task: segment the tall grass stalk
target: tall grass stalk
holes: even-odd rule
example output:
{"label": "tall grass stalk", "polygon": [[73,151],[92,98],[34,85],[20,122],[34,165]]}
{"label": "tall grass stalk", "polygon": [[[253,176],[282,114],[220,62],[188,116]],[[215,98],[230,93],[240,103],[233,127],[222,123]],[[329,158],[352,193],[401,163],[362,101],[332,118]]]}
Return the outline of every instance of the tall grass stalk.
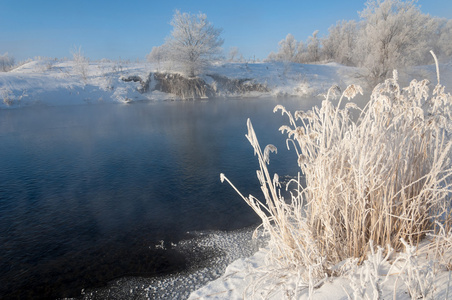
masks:
{"label": "tall grass stalk", "polygon": [[[280,105],[276,106],[274,112],[279,111],[288,118],[290,124],[280,127],[281,132],[288,135],[287,145],[295,149],[298,157],[298,164],[307,182],[303,187],[300,180],[292,180],[296,185],[289,200],[281,196],[278,175],[271,176],[267,168],[270,152],[276,152],[276,147],[269,145],[262,151],[249,119],[247,123],[248,131],[247,137],[258,157],[260,168],[257,173],[265,200],[261,201],[251,195],[246,197],[236,190],[261,218],[263,227],[270,237],[269,245],[272,262],[287,270],[310,270],[310,275],[320,279],[330,272],[331,265],[350,257],[364,259],[370,248],[370,241],[379,246],[402,250],[404,240],[416,246],[427,233],[434,234],[440,230],[448,232],[452,221],[449,196],[451,191],[451,164],[452,96],[444,92],[444,87],[439,84],[430,92],[428,80],[412,81],[405,89],[399,86],[396,71],[393,77],[375,87],[368,103],[362,110],[354,103],[349,102],[343,105],[345,98],[349,100],[362,91],[359,86],[351,85],[342,94],[337,105],[332,105],[332,99],[338,87],[331,88],[321,106],[308,111],[297,111],[293,114]],[[351,110],[358,110],[359,116],[355,121],[351,116]],[[220,178],[227,181],[235,188],[222,173]]]}

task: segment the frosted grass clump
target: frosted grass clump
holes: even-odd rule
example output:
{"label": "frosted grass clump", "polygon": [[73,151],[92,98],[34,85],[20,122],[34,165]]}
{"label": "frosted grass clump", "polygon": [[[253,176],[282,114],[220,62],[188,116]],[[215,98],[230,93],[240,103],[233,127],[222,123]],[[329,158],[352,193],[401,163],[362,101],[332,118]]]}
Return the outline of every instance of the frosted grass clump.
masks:
{"label": "frosted grass clump", "polygon": [[[452,170],[451,165],[452,96],[444,92],[444,88],[439,82],[431,93],[428,80],[419,81],[413,80],[408,87],[403,88],[398,85],[397,71],[393,77],[375,87],[368,103],[362,110],[352,103],[341,105],[344,97],[349,100],[363,91],[359,86],[351,85],[342,94],[337,105],[333,105],[331,99],[337,93],[338,87],[331,88],[320,106],[308,111],[297,111],[293,114],[278,104],[275,109],[288,117],[289,125],[282,126],[280,130],[288,135],[287,145],[295,149],[301,171],[305,177],[306,185],[302,186],[300,178],[291,182],[296,185],[289,200],[281,196],[278,175],[271,176],[267,168],[270,152],[276,152],[276,148],[270,144],[262,151],[249,119],[247,137],[258,157],[260,169],[256,172],[266,201],[261,201],[251,195],[244,197],[222,173],[220,179],[228,181],[261,218],[263,228],[270,237],[268,258],[270,263],[282,270],[293,272],[305,282],[312,282],[312,278],[319,280],[333,273],[333,265],[352,256],[362,261],[373,247],[371,241],[377,246],[398,251],[405,249],[404,240],[415,246],[428,234],[435,236],[439,233],[449,232],[452,220],[450,199]],[[350,114],[351,109],[359,111],[359,117],[355,121]],[[443,239],[435,245],[451,245]],[[437,256],[445,252],[436,249]]]}

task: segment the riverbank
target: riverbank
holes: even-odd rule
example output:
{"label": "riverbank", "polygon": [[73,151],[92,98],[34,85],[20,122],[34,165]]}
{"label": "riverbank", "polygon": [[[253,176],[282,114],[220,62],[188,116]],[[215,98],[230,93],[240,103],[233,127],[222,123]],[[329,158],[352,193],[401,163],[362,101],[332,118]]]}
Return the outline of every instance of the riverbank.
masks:
{"label": "riverbank", "polygon": [[[203,76],[198,77],[198,86],[207,88],[194,95],[190,90],[184,91],[169,88],[162,80],[166,77],[181,81],[177,74],[159,71],[158,67],[148,63],[101,61],[92,62],[82,67],[71,61],[64,61],[44,59],[29,62],[8,72],[0,72],[0,108],[14,108],[33,105],[71,105],[89,103],[119,102],[175,100],[186,98],[245,97],[289,97],[316,96],[325,92],[333,85],[338,85],[342,90],[351,84],[359,84],[366,88],[366,84],[357,68],[348,67],[333,63],[318,65],[310,65],[291,63],[219,63],[210,67]],[[436,71],[434,66],[430,65],[399,71],[401,79],[422,79],[427,78],[436,84]],[[443,81],[452,78],[451,64],[441,65],[441,73]]]}
{"label": "riverbank", "polygon": [[[407,300],[412,299],[410,292],[418,278],[411,278],[414,282],[408,282],[399,276],[401,270],[405,267],[400,261],[404,261],[404,253],[398,253],[389,260],[385,260],[381,253],[373,256],[358,266],[356,259],[347,259],[336,266],[338,273],[334,276],[325,276],[324,280],[314,286],[304,283],[300,277],[289,275],[275,266],[267,264],[268,258],[268,248],[263,248],[250,257],[238,259],[228,266],[222,276],[190,294],[189,300],[222,300],[265,299],[273,300],[282,299],[333,299],[337,300],[358,299],[368,299],[363,297],[380,294],[380,298],[373,299],[392,299]],[[413,275],[421,276],[418,280],[426,285],[422,287],[428,292],[428,299],[449,299],[452,293],[450,285],[452,272],[445,269],[436,270],[433,277],[433,263],[421,256],[411,258],[416,262],[413,266]],[[374,262],[378,274],[374,275]],[[394,264],[397,259],[401,259]]]}
{"label": "riverbank", "polygon": [[155,246],[163,251],[169,247],[185,256],[190,262],[187,270],[169,275],[151,278],[141,277],[125,277],[111,282],[104,288],[82,290],[82,296],[75,299],[169,299],[187,299],[191,293],[204,287],[215,280],[222,277],[229,265],[251,256],[265,246],[266,242],[264,238],[253,239],[254,226],[229,232],[217,231],[193,232],[194,238],[182,241],[173,245],[167,245],[163,242]]}

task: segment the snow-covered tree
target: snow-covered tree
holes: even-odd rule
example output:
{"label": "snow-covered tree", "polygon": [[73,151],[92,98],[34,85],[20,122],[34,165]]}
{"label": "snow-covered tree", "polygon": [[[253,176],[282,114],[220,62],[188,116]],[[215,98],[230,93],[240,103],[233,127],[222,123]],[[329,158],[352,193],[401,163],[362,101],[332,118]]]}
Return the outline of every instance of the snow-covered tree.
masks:
{"label": "snow-covered tree", "polygon": [[182,71],[192,78],[197,74],[201,73],[205,66],[213,59],[219,57],[222,51],[221,47],[224,41],[219,37],[223,29],[215,28],[207,19],[207,15],[200,13],[196,15],[189,13],[181,13],[177,9],[171,22],[173,29],[171,35],[167,40],[165,44],[168,50],[169,58],[180,65]]}
{"label": "snow-covered tree", "polygon": [[7,52],[2,55],[0,53],[0,71],[3,72],[7,72],[12,69],[15,63],[14,57],[10,56]]}
{"label": "snow-covered tree", "polygon": [[297,53],[297,50],[298,44],[293,35],[289,33],[286,37],[286,38],[280,41],[279,44],[279,50],[277,55],[279,60],[283,61],[290,62],[294,61]]}
{"label": "snow-covered tree", "polygon": [[158,64],[158,69],[160,69],[161,65],[161,63],[167,60],[168,58],[168,53],[167,55],[168,49],[166,49],[166,45],[160,45],[162,46],[157,46],[152,48],[151,52],[146,56],[147,61],[149,62],[153,62]]}
{"label": "snow-covered tree", "polygon": [[297,53],[295,58],[295,62],[302,63],[304,62],[305,52],[306,54],[306,48],[304,43],[302,42],[304,41],[299,41],[297,45]]}
{"label": "snow-covered tree", "polygon": [[232,62],[239,61],[242,56],[241,55],[238,47],[231,47],[229,51],[228,58],[229,61]]}
{"label": "snow-covered tree", "polygon": [[308,38],[307,47],[307,62],[318,62],[320,59],[320,41],[318,37],[318,35],[319,31],[317,30],[313,32],[313,35]]}
{"label": "snow-covered tree", "polygon": [[319,32],[315,31],[307,40],[305,45],[301,42],[296,42],[290,33],[285,39],[279,42],[279,51],[275,53],[270,53],[267,59],[271,61],[292,61],[302,63],[315,63],[321,61],[334,61],[345,65],[361,67],[366,71],[365,76],[378,81],[390,74],[393,69],[398,69],[409,66],[433,63],[429,52],[432,48],[442,61],[449,61],[452,56],[452,20],[435,18],[421,12],[415,0],[367,0],[364,11],[359,12],[360,22],[352,21],[342,21],[329,28],[329,34],[323,38],[319,38]]}
{"label": "snow-covered tree", "polygon": [[[437,55],[440,61],[447,61],[451,59],[452,55],[452,20],[436,18],[435,21],[437,25],[437,31],[433,34],[429,35],[430,38],[428,42],[436,55]],[[430,60],[432,58],[427,56]]]}
{"label": "snow-covered tree", "polygon": [[366,2],[366,7],[363,11],[359,13],[362,20],[361,28],[355,49],[354,56],[358,59],[359,65],[367,69],[369,78],[379,79],[384,78],[394,69],[419,63],[428,51],[429,47],[427,44],[429,34],[434,32],[435,23],[431,17],[421,13],[420,9],[416,6],[414,1],[390,0],[370,0]]}
{"label": "snow-covered tree", "polygon": [[272,51],[271,51],[267,57],[266,60],[267,61],[271,62],[278,61],[278,57],[277,53],[276,53]]}
{"label": "snow-covered tree", "polygon": [[315,63],[320,61],[321,55],[320,40],[318,36],[319,31],[317,30],[313,32],[312,36],[308,38],[306,46],[301,42],[300,41],[297,45],[297,53],[295,59],[296,62],[303,63]]}
{"label": "snow-covered tree", "polygon": [[321,40],[322,48],[322,53],[325,60],[330,61],[334,61],[346,65],[353,65],[354,62],[353,57],[353,52],[356,41],[358,29],[357,23],[353,20],[349,21],[340,21],[335,25],[330,27],[328,36]]}

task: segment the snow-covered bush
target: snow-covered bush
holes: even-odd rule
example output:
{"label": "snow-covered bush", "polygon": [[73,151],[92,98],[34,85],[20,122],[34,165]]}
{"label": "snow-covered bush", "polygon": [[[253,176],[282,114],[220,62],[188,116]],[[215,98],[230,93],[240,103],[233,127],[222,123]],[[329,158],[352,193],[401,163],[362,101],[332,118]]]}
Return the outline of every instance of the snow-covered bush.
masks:
{"label": "snow-covered bush", "polygon": [[8,53],[4,53],[2,56],[0,53],[0,72],[7,72],[13,68],[15,62],[14,57],[10,56]]}
{"label": "snow-covered bush", "polygon": [[[371,241],[382,247],[388,246],[398,251],[404,249],[403,240],[411,241],[415,247],[427,233],[435,233],[435,222],[440,222],[448,233],[452,221],[450,196],[452,171],[450,158],[452,143],[452,96],[444,92],[444,87],[439,84],[430,92],[428,80],[413,81],[405,88],[399,87],[397,74],[394,70],[394,76],[375,87],[365,108],[361,110],[352,102],[343,105],[344,98],[350,99],[362,91],[359,86],[350,85],[342,94],[336,107],[331,101],[339,87],[331,88],[321,106],[308,111],[297,111],[293,114],[280,105],[274,108],[288,117],[290,125],[280,127],[281,132],[289,134],[287,144],[295,149],[305,185],[300,178],[291,182],[296,184],[291,199],[284,199],[279,191],[280,186],[277,175],[271,176],[267,168],[270,152],[276,152],[276,148],[270,144],[262,151],[250,121],[248,119],[248,138],[258,158],[260,167],[257,174],[266,201],[261,201],[251,195],[247,198],[237,191],[261,218],[263,227],[270,237],[270,260],[283,269],[297,273],[311,269],[311,275],[319,279],[331,271],[331,266],[350,257],[364,258],[372,247]],[[351,110],[361,111],[355,121],[351,116]],[[222,173],[221,180],[230,181]]]}
{"label": "snow-covered bush", "polygon": [[88,74],[89,60],[84,54],[81,47],[74,47],[74,48],[71,52],[71,53],[73,57],[74,67],[74,71],[79,75],[86,81]]}
{"label": "snow-covered bush", "polygon": [[[389,269],[389,259],[392,253],[392,249],[388,248],[385,255],[385,249],[381,247],[377,247],[376,252],[375,250],[372,241],[370,241],[370,254],[368,255],[368,259],[363,262],[362,266],[359,266],[354,260],[351,265],[351,269],[346,272],[350,281],[350,285],[353,291],[353,299],[382,299],[382,287],[386,279],[382,278],[382,274],[384,274],[386,269]],[[372,298],[369,297],[371,294]]]}
{"label": "snow-covered bush", "polygon": [[8,88],[0,88],[0,98],[6,106],[10,106],[16,104],[20,104],[20,103],[23,98],[28,96],[26,89],[25,91],[24,89],[20,95],[16,95],[13,91]]}
{"label": "snow-covered bush", "polygon": [[402,239],[401,241],[405,247],[405,251],[401,253],[392,265],[392,269],[396,269],[399,278],[401,278],[407,289],[411,299],[434,299],[433,293],[434,285],[434,274],[432,266],[432,261],[424,263],[421,263],[417,254],[417,247],[409,244]]}
{"label": "snow-covered bush", "polygon": [[434,256],[439,266],[448,269],[450,272],[452,269],[452,230],[451,226],[447,232],[444,225],[439,222],[435,222],[437,227],[434,233],[430,233],[426,234],[432,239],[432,242],[427,244],[421,248],[420,252],[427,256]]}
{"label": "snow-covered bush", "polygon": [[201,73],[205,66],[212,60],[218,57],[221,53],[221,48],[223,41],[220,36],[222,30],[214,27],[207,19],[207,15],[200,13],[197,16],[189,13],[181,13],[177,9],[171,22],[173,29],[171,35],[167,40],[164,46],[168,51],[168,55],[169,59],[179,64],[182,72],[191,77]]}

